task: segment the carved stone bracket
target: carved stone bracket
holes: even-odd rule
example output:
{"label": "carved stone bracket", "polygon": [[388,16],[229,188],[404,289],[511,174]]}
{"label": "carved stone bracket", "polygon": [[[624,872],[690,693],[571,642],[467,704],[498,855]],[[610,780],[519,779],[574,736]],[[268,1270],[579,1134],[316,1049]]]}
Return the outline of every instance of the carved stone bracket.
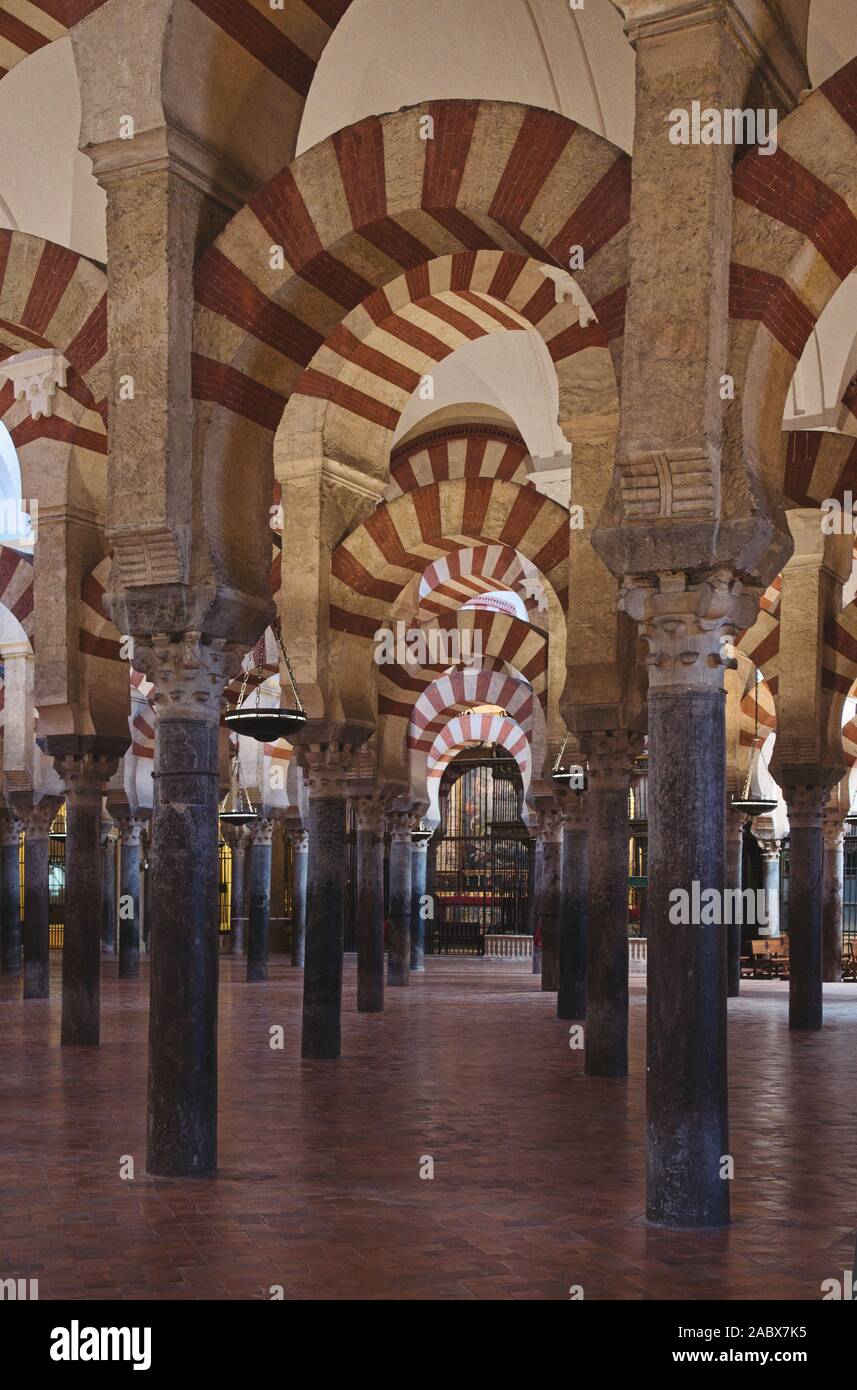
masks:
{"label": "carved stone bracket", "polygon": [[151,700],[159,719],[218,720],[225,688],[240,669],[243,652],[240,646],[218,638],[209,642],[198,632],[186,632],[177,641],[167,634],[156,634],[149,638],[135,638],[132,662],[134,669],[142,672],[155,687]]}
{"label": "carved stone bracket", "polygon": [[0,377],[6,377],[11,381],[16,401],[27,400],[33,421],[52,416],[53,402],[57,390],[67,385],[68,361],[55,349],[36,349],[26,351],[6,359],[0,366]]}
{"label": "carved stone bracket", "polygon": [[722,569],[692,576],[679,572],[661,574],[656,577],[640,576],[625,577],[619,606],[639,623],[641,635],[650,648],[647,659],[650,690],[680,692],[722,690],[724,669],[736,663],[724,649],[741,631],[751,626],[756,616],[760,594],[759,588],[747,586],[728,570]]}
{"label": "carved stone bracket", "polygon": [[713,519],[717,511],[718,477],[711,459],[699,449],[675,448],[633,453],[620,463],[621,497],[623,520],[633,522],[677,517]]}

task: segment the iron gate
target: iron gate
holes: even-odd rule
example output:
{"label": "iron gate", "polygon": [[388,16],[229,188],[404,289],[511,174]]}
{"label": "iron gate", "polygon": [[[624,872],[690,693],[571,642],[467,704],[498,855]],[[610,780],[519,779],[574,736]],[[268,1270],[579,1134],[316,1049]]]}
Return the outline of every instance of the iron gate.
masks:
{"label": "iron gate", "polygon": [[440,797],[441,823],[429,847],[429,888],[434,900],[434,917],[427,925],[426,949],[429,954],[483,955],[486,934],[529,934],[528,906],[532,883],[533,843],[520,817],[523,789],[516,763],[507,757],[486,758],[484,750],[479,750],[479,762],[467,751],[452,762],[443,775]]}

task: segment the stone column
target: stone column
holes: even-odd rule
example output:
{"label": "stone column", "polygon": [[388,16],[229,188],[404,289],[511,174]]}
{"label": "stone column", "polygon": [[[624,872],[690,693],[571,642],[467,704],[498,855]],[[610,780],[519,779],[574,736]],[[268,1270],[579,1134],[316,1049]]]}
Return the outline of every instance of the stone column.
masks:
{"label": "stone column", "polygon": [[23,930],[23,999],[40,999],[49,997],[50,934],[49,913],[49,860],[50,828],[60,803],[58,799],[50,798],[38,803],[24,813],[25,841],[24,925]]}
{"label": "stone column", "polygon": [[832,816],[826,811],[823,820],[823,981],[828,982],[840,982],[842,977],[844,862],[844,849],[845,827],[839,814]]}
{"label": "stone column", "polygon": [[767,934],[771,937],[779,937],[781,933],[780,916],[780,889],[781,839],[760,839],[759,842],[763,860],[765,900],[767,905],[769,920]]}
{"label": "stone column", "polygon": [[115,850],[116,840],[113,823],[102,823],[101,845],[102,849],[102,921],[101,936],[103,953],[112,956],[116,951],[116,857]]}
{"label": "stone column", "polygon": [[721,902],[724,877],[725,732],[723,670],[728,658],[724,646],[752,622],[759,600],[726,570],[693,575],[669,574],[627,585],[622,599],[627,612],[641,622],[641,633],[649,648],[649,841],[647,927],[647,1212],[649,1220],[669,1226],[720,1226],[729,1221],[729,1184],[721,1175],[721,1158],[729,1153],[726,1030],[726,955],[722,912],[697,910],[697,902]]}
{"label": "stone column", "polygon": [[100,1041],[100,990],[101,934],[100,913],[92,908],[101,903],[101,876],[102,862],[101,839],[102,801],[107,785],[118,764],[118,759],[85,752],[77,756],[55,757],[55,767],[64,784],[66,801],[65,886],[62,968],[62,999],[61,1044],[96,1046]]}
{"label": "stone column", "polygon": [[822,822],[827,789],[816,784],[782,786],[789,819],[789,940],[790,974],[789,1023],[790,1029],[813,1031],[821,1029],[823,1010],[822,994],[823,972],[823,884],[824,850]]}
{"label": "stone column", "polygon": [[144,840],[145,852],[145,867],[143,873],[143,930],[144,946],[148,957],[151,950],[152,911],[152,882],[153,878],[152,865],[152,847],[151,830],[147,829]]}
{"label": "stone column", "polygon": [[410,966],[411,970],[420,973],[425,972],[425,955],[426,919],[423,913],[423,900],[426,896],[427,886],[428,847],[431,836],[427,832],[415,831],[412,836],[412,857],[411,861],[412,883],[411,914],[411,943]]}
{"label": "stone column", "polygon": [[20,839],[22,824],[16,817],[4,816],[0,822],[0,873],[2,877],[2,887],[0,891],[0,971],[7,975],[19,975],[22,971],[22,929],[20,909]]}
{"label": "stone column", "polygon": [[139,976],[140,964],[140,863],[143,822],[133,816],[119,818],[120,844],[119,954],[119,978],[135,978]]}
{"label": "stone column", "polygon": [[[726,800],[725,819],[724,887],[728,890],[742,890],[742,863],[744,814],[732,810],[730,802]],[[727,975],[727,997],[737,997],[740,993],[740,965],[743,912],[733,912],[732,916],[739,919],[726,925]]]}
{"label": "stone column", "polygon": [[293,921],[291,963],[293,967],[304,968],[305,959],[309,836],[303,828],[287,830],[292,847],[292,887]]}
{"label": "stone column", "polygon": [[536,941],[538,926],[538,908],[540,900],[540,888],[542,872],[542,848],[537,829],[530,831],[533,841],[532,882],[528,913],[531,934],[533,938],[533,962],[532,973],[538,975],[542,974],[542,966],[543,950],[542,945],[536,945]]}
{"label": "stone column", "polygon": [[624,730],[587,734],[583,740],[588,762],[588,919],[587,1018],[585,1037],[585,1073],[600,1076],[626,1076],[628,1067],[629,950],[628,939],[628,864],[629,848],[628,797],[633,760],[641,744],[640,736]]}
{"label": "stone column", "polygon": [[389,863],[389,926],[387,984],[392,987],[409,986],[410,962],[412,866],[411,816],[406,813],[394,813],[387,816],[387,824],[390,836]]}
{"label": "stone column", "polygon": [[270,898],[271,886],[273,819],[261,818],[251,827],[250,860],[250,878],[247,965],[247,982],[265,981],[268,977],[268,955],[270,920]]}
{"label": "stone column", "polygon": [[384,1011],[384,816],[382,804],[378,797],[359,797],[357,804],[357,916],[358,962],[357,1012],[375,1013]]}
{"label": "stone column", "polygon": [[302,1055],[305,1059],[337,1059],[341,1051],[341,1011],[344,935],[346,805],[345,780],[349,754],[341,744],[327,744],[302,749],[309,790],[308,812],[309,862],[307,919],[303,1002]]}
{"label": "stone column", "polygon": [[559,933],[562,827],[561,811],[555,806],[538,811],[538,841],[541,847],[541,865],[536,912],[537,923],[541,926],[542,949],[541,987],[543,991],[557,991],[559,984]]}
{"label": "stone column", "polygon": [[231,858],[230,901],[231,955],[240,955],[246,950],[247,920],[247,879],[246,872],[252,832],[249,826],[234,826],[224,825],[221,830],[222,839],[230,846]]}
{"label": "stone column", "polygon": [[557,1006],[557,1017],[566,1020],[585,1020],[587,1011],[586,992],[588,920],[588,809],[587,792],[571,792],[562,809],[563,842],[562,850],[561,905],[559,951],[559,982]]}
{"label": "stone column", "polygon": [[210,1176],[216,1169],[218,940],[217,909],[219,874],[218,800],[218,735],[221,700],[226,685],[240,667],[240,648],[221,639],[206,641],[199,632],[187,632],[174,641],[168,634],[135,641],[134,663],[154,685],[156,793],[152,825],[152,894],[153,928],[151,937],[147,1171],[155,1176]]}

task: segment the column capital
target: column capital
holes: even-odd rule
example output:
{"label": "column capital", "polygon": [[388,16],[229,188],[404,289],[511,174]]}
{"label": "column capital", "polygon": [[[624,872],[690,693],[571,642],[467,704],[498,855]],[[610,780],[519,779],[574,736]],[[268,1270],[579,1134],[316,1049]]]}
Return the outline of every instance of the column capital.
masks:
{"label": "column capital", "polygon": [[746,584],[726,568],[692,574],[681,571],[624,577],[619,607],[637,622],[649,649],[647,659],[650,693],[681,693],[722,691],[724,669],[735,662],[724,648],[755,621],[762,589]]}
{"label": "column capital", "polygon": [[825,806],[828,796],[828,788],[822,785],[809,783],[798,785],[786,785],[782,788],[787,808],[790,830],[801,829],[816,829],[822,826]]}
{"label": "column capital", "polygon": [[392,811],[387,811],[385,816],[387,829],[392,843],[404,843],[411,844],[411,816],[410,812]]}
{"label": "column capital", "polygon": [[427,856],[428,847],[433,834],[417,829],[412,831],[412,852],[417,855],[423,856]]}
{"label": "column capital", "polygon": [[763,860],[768,861],[773,861],[779,859],[782,847],[782,840],[778,838],[765,837],[756,839],[759,844]]}
{"label": "column capital", "polygon": [[346,796],[346,776],[356,750],[343,742],[300,745],[297,750],[299,764],[303,770],[311,800]]}
{"label": "column capital", "polygon": [[558,806],[551,806],[537,810],[537,837],[542,846],[549,844],[560,844],[562,837],[562,808]]}
{"label": "column capital", "polygon": [[594,790],[604,790],[627,791],[632,773],[634,760],[644,745],[642,735],[628,730],[618,730],[593,732],[582,736],[588,767],[589,785]]}
{"label": "column capital", "polygon": [[69,364],[60,352],[50,348],[23,351],[6,359],[0,366],[0,377],[7,377],[11,383],[16,401],[26,400],[30,408],[31,418],[35,421],[52,415],[53,403],[57,390],[66,386]]}
{"label": "column capital", "polygon": [[287,827],[286,832],[295,854],[307,853],[309,844],[309,832],[302,827]]}
{"label": "column capital", "polygon": [[118,817],[116,823],[120,842],[123,847],[141,846],[145,822],[141,819],[131,816],[126,817]]}
{"label": "column capital", "polygon": [[134,639],[132,665],[156,687],[151,699],[159,720],[182,720],[215,721],[219,718],[222,700],[227,685],[240,669],[243,653],[242,646],[217,637],[208,641],[200,631],[189,631],[177,636],[161,632]]}
{"label": "column capital", "polygon": [[822,830],[825,847],[831,849],[838,849],[844,841],[846,830],[844,818],[840,807],[835,810],[828,808],[822,814]]}
{"label": "column capital", "polygon": [[118,758],[91,753],[79,755],[68,755],[54,759],[55,770],[63,782],[68,806],[78,809],[101,809],[101,803],[107,784],[118,768]]}
{"label": "column capital", "polygon": [[24,826],[21,820],[11,816],[3,816],[0,820],[0,847],[18,846],[20,840],[20,836]]}
{"label": "column capital", "polygon": [[249,844],[251,837],[251,830],[249,826],[232,825],[220,822],[220,834],[222,839],[233,851],[243,849]]}
{"label": "column capital", "polygon": [[379,796],[362,796],[355,799],[358,831],[365,831],[383,834],[385,827],[385,815],[383,801]]}
{"label": "column capital", "polygon": [[271,844],[276,821],[272,818],[260,817],[252,826],[248,827],[251,846],[263,846]]}
{"label": "column capital", "polygon": [[561,811],[563,828],[572,831],[584,831],[588,829],[589,821],[588,801],[586,792],[569,793],[567,800],[563,804]]}

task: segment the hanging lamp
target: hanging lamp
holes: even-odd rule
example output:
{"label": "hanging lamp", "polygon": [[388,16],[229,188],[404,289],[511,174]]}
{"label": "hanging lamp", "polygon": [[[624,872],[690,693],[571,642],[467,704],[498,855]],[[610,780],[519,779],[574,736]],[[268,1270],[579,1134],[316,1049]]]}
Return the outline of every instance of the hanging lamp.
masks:
{"label": "hanging lamp", "polygon": [[[569,763],[568,767],[563,767],[563,760],[569,737],[567,732],[563,744],[551,773],[552,780],[559,785],[569,786],[579,778],[579,774],[583,771],[580,766]],[[576,786],[574,790],[585,790],[586,780],[584,772],[581,786]]]}
{"label": "hanging lamp", "polygon": [[755,685],[754,690],[754,732],[753,747],[740,797],[733,797],[731,804],[733,810],[741,811],[751,818],[770,813],[776,809],[778,802],[764,796],[761,792],[759,778],[759,765],[761,758],[761,749],[759,745],[758,722],[758,695],[759,675],[758,668],[754,666]]}
{"label": "hanging lamp", "polygon": [[242,782],[239,757],[237,751],[232,758],[230,788],[221,805],[218,818],[221,824],[241,826],[255,822],[259,817]]}
{"label": "hanging lamp", "polygon": [[231,731],[253,739],[263,744],[274,743],[279,739],[287,737],[306,724],[306,715],[299,695],[288,655],[282,635],[279,619],[275,619],[272,628],[285,665],[295,702],[294,707],[269,708],[261,706],[261,690],[264,673],[263,667],[264,639],[256,646],[259,652],[255,669],[257,681],[254,704],[248,707],[243,704],[250,675],[250,667],[245,672],[236,707],[225,714],[224,722]]}

